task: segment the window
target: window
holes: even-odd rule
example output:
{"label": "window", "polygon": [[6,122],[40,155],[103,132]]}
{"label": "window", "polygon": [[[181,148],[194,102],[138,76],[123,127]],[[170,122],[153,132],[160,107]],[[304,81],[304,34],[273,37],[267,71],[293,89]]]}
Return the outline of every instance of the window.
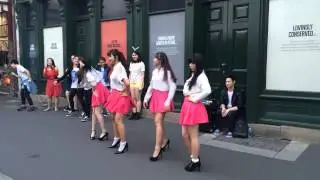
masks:
{"label": "window", "polygon": [[151,13],[155,12],[171,10],[178,9],[184,9],[185,7],[185,0],[149,0],[149,12]]}
{"label": "window", "polygon": [[103,0],[102,18],[105,19],[125,18],[126,16],[126,4],[124,0]]}
{"label": "window", "polygon": [[45,5],[44,5],[46,10],[45,11],[45,25],[48,26],[57,25],[61,23],[61,19],[59,9],[60,8],[59,5],[58,0],[48,0],[50,1],[46,1]]}

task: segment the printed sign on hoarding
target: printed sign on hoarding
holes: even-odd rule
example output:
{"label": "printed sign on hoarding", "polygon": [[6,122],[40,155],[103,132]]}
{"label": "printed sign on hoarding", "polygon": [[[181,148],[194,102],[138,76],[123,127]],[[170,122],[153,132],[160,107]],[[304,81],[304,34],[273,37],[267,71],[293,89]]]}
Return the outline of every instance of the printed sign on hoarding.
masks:
{"label": "printed sign on hoarding", "polygon": [[107,58],[107,52],[111,49],[117,49],[124,53],[125,58],[127,55],[127,33],[126,20],[114,20],[112,21],[106,21],[101,23],[101,54],[102,56]]}
{"label": "printed sign on hoarding", "polygon": [[152,66],[155,53],[161,51],[166,53],[169,59],[171,65],[178,80],[178,85],[184,85],[184,73],[185,51],[184,53],[185,45],[185,12],[179,12],[177,13],[173,13],[157,15],[150,16],[150,27],[149,29],[150,33],[150,37],[149,41],[150,49],[149,61],[150,65],[150,73],[152,72],[153,66]]}
{"label": "printed sign on hoarding", "polygon": [[47,28],[43,29],[44,43],[44,65],[46,65],[47,58],[53,58],[55,62],[56,66],[59,70],[59,76],[62,76],[64,71],[63,54],[63,34],[62,27],[54,27],[52,28]]}
{"label": "printed sign on hoarding", "polygon": [[293,0],[289,1],[285,0],[270,0],[269,13],[269,20],[267,61],[266,88],[272,90],[311,92],[320,92],[320,83],[309,83],[319,74],[320,60],[320,29],[319,12],[320,0],[304,0],[302,4],[300,0]]}

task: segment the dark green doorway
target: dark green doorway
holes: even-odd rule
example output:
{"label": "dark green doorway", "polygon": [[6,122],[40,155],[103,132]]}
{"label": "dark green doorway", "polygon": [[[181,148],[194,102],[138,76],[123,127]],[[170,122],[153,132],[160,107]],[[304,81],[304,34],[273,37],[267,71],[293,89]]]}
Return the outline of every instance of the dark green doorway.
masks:
{"label": "dark green doorway", "polygon": [[205,66],[208,77],[213,87],[214,93],[219,98],[221,88],[224,86],[224,80],[222,72],[224,70],[226,74],[232,74],[236,76],[237,82],[237,87],[244,91],[245,91],[247,83],[247,59],[248,37],[249,4],[249,0],[228,0],[224,1],[208,1],[202,4],[202,8],[205,22],[203,20],[205,35],[204,41],[205,46],[204,51],[206,62]]}
{"label": "dark green doorway", "polygon": [[92,61],[90,58],[91,58],[91,44],[90,39],[89,24],[89,20],[80,20],[75,22],[75,54],[79,56],[81,56],[87,60]]}

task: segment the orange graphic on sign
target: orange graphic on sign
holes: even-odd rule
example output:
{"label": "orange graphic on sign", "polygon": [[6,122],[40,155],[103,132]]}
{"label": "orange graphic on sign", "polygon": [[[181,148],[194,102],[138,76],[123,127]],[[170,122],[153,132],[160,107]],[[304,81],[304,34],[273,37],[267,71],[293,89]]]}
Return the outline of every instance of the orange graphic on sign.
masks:
{"label": "orange graphic on sign", "polygon": [[107,59],[107,63],[110,64],[108,63],[107,52],[111,49],[117,49],[123,52],[124,56],[127,57],[127,29],[126,20],[115,20],[111,21],[106,21],[101,23],[101,55]]}

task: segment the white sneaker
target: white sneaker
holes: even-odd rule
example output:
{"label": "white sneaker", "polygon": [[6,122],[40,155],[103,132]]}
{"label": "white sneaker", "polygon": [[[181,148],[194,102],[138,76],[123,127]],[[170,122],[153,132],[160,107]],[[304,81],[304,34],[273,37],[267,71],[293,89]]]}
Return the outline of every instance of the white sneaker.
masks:
{"label": "white sneaker", "polygon": [[213,135],[212,133],[213,138],[218,138],[216,137],[220,136],[220,131],[221,130],[217,129],[213,132]]}
{"label": "white sneaker", "polygon": [[232,133],[230,132],[228,132],[226,136],[226,138],[232,138]]}

